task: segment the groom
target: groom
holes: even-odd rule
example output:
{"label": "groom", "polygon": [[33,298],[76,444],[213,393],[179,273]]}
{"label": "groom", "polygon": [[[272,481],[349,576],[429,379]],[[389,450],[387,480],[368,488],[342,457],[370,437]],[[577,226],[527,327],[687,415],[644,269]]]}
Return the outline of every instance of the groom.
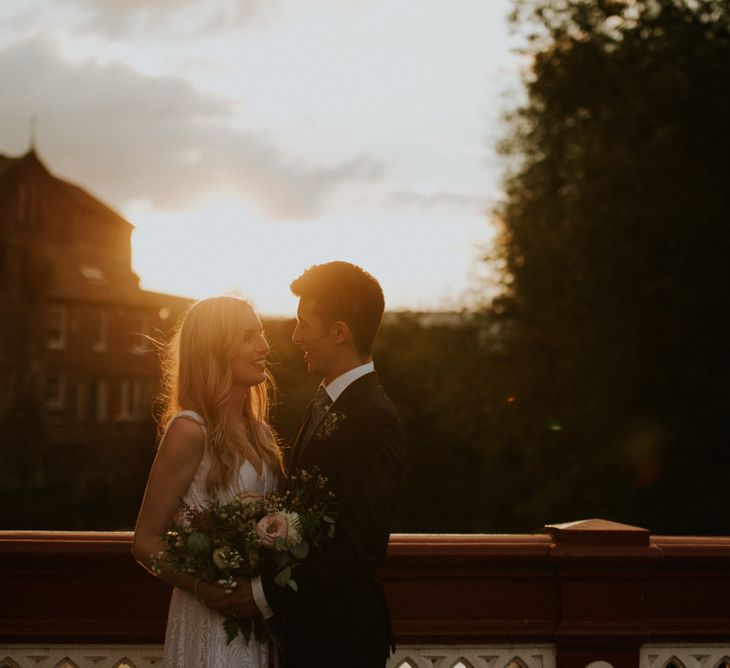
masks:
{"label": "groom", "polygon": [[385,598],[374,574],[385,556],[396,495],[403,473],[404,449],[401,427],[396,411],[379,382],[372,360],[373,343],[384,312],[383,292],[377,280],[361,268],[345,262],[332,262],[311,267],[290,284],[293,293],[300,298],[292,341],[302,349],[309,372],[323,379],[316,396],[309,406],[289,463],[289,473],[317,468],[326,478],[339,506],[334,539],[296,569],[297,592],[276,585],[270,573],[252,581],[252,592],[257,608],[266,616],[276,614],[285,636],[285,668],[384,668],[392,645],[390,622]]}

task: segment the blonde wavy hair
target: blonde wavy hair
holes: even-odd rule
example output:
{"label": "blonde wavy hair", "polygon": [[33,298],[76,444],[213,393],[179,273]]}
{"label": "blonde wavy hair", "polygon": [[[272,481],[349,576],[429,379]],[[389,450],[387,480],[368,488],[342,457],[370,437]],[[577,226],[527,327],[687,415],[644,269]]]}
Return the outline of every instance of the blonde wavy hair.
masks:
{"label": "blonde wavy hair", "polygon": [[168,423],[179,410],[193,410],[204,418],[206,429],[206,452],[210,455],[211,464],[206,480],[206,488],[209,494],[231,482],[235,472],[243,461],[248,460],[260,475],[266,462],[278,475],[283,475],[283,463],[276,437],[268,424],[269,392],[273,387],[273,379],[267,369],[265,381],[249,388],[243,406],[244,427],[232,419],[226,407],[233,384],[231,363],[241,343],[252,308],[247,300],[233,296],[219,296],[194,303],[180,319],[171,338],[164,348],[162,354],[163,388],[161,396],[162,412],[158,421],[160,437]]}

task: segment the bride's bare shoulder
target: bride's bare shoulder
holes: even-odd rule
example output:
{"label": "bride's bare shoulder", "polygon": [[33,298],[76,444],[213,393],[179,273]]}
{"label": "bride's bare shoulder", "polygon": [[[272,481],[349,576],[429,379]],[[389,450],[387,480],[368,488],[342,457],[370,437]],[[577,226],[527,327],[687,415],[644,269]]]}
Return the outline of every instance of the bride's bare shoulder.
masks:
{"label": "bride's bare shoulder", "polygon": [[200,422],[191,416],[185,415],[178,415],[173,418],[167,427],[165,434],[160,443],[160,452],[165,452],[170,454],[187,455],[194,454],[202,456],[205,442],[205,433]]}

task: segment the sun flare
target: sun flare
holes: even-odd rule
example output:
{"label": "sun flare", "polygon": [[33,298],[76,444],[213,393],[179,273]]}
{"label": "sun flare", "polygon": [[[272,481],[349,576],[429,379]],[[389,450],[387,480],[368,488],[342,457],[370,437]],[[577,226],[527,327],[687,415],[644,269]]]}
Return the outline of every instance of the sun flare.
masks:
{"label": "sun flare", "polygon": [[262,314],[292,316],[296,310],[296,300],[289,291],[289,282],[310,265],[340,259],[358,264],[378,277],[384,287],[389,309],[457,307],[464,296],[461,288],[474,264],[472,253],[479,235],[484,236],[483,222],[477,218],[471,228],[456,227],[445,222],[424,221],[416,214],[390,219],[383,215],[371,216],[364,212],[354,216],[289,222],[261,221],[236,200],[221,198],[191,210],[176,212],[162,212],[141,206],[129,216],[136,226],[133,238],[133,264],[146,289],[200,298],[217,294],[235,292],[249,298]]}

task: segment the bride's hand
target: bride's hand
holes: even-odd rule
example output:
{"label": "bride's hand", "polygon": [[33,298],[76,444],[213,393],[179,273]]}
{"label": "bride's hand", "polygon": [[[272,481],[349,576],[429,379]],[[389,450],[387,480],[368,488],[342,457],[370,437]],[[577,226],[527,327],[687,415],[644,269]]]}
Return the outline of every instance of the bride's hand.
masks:
{"label": "bride's hand", "polygon": [[253,596],[250,580],[247,578],[237,578],[238,585],[234,591],[224,596],[225,597],[205,604],[210,608],[216,610],[228,617],[243,618],[253,617],[258,611]]}
{"label": "bride's hand", "polygon": [[210,608],[213,604],[225,599],[228,595],[224,588],[220,585],[202,580],[198,580],[195,587],[195,593],[199,601]]}

